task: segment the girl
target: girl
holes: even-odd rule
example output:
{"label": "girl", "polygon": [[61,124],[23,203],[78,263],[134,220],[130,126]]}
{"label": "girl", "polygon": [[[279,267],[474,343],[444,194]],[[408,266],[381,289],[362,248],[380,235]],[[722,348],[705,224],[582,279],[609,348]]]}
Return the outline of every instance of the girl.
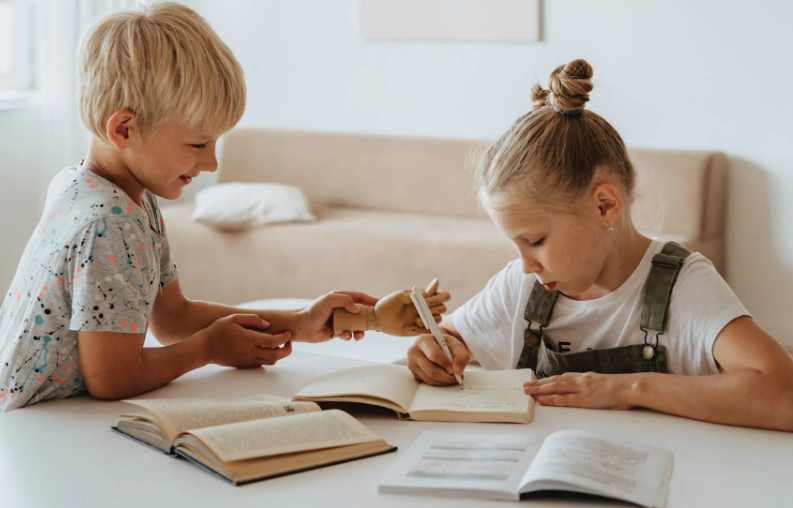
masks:
{"label": "girl", "polygon": [[538,396],[541,405],[625,409],[639,406],[710,422],[793,431],[793,359],[749,314],[707,258],[679,245],[645,237],[636,230],[629,214],[634,197],[635,175],[621,136],[600,116],[584,109],[592,87],[592,67],[582,59],[554,69],[546,91],[536,84],[532,91],[533,110],[522,117],[494,144],[476,170],[480,199],[500,233],[514,241],[520,256],[492,278],[484,290],[441,322],[454,360],[448,361],[431,336],[421,335],[409,350],[408,366],[417,380],[432,384],[452,384],[473,357],[488,369],[533,368],[540,379],[524,385],[525,394]]}

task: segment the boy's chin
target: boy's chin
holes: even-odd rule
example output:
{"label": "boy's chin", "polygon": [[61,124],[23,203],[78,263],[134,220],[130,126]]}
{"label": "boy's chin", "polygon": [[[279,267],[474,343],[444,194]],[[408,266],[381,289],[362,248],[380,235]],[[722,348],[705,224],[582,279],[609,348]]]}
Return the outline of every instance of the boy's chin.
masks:
{"label": "boy's chin", "polygon": [[149,191],[159,197],[164,199],[173,200],[177,199],[182,196],[183,190],[182,185],[177,188],[169,186],[165,186],[160,188],[150,188]]}

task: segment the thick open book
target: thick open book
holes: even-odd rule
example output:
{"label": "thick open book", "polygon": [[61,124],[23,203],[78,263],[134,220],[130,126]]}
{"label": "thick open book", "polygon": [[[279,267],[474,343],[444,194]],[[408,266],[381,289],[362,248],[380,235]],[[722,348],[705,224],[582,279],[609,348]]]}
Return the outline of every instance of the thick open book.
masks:
{"label": "thick open book", "polygon": [[113,430],[164,453],[185,458],[212,473],[237,485],[384,453],[396,450],[350,415],[338,410],[322,411],[318,405],[308,402],[294,402],[282,397],[265,395],[251,398],[231,400],[181,399],[145,399],[124,401],[138,406],[138,410],[123,415]]}
{"label": "thick open book", "polygon": [[535,400],[523,392],[522,384],[535,378],[531,369],[495,371],[471,371],[465,373],[463,388],[458,385],[435,387],[417,382],[406,367],[393,365],[375,365],[337,371],[318,377],[296,394],[293,400],[300,401],[362,403],[384,407],[396,411],[400,418],[424,421],[531,423],[533,416]]}
{"label": "thick open book", "polygon": [[643,506],[663,508],[666,504],[673,463],[673,453],[644,445],[607,438],[586,431],[563,430],[543,438],[522,434],[505,434],[493,435],[423,432],[377,487],[383,493],[511,500],[519,500],[522,494],[541,491],[564,491],[594,495],[617,499]]}

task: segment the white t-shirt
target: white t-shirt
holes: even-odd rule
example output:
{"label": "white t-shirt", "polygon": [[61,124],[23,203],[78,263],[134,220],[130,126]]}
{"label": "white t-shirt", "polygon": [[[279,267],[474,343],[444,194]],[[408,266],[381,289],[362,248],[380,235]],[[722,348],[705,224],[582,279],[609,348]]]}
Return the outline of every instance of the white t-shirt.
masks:
{"label": "white t-shirt", "polygon": [[[685,260],[672,293],[666,331],[659,339],[659,344],[666,346],[668,373],[691,375],[717,374],[718,369],[711,350],[716,338],[725,326],[736,318],[750,315],[708,259],[698,253],[693,253]],[[644,332],[640,330],[640,319],[646,284],[653,256],[662,250],[665,242],[654,239],[634,272],[616,291],[595,300],[578,301],[559,295],[548,326],[544,330],[544,340],[555,352],[578,352],[593,349],[604,349],[644,343]],[[522,273],[521,261],[517,259],[511,262],[488,282],[486,288],[453,313],[454,326],[468,345],[476,359],[487,369],[508,369],[516,367],[523,347],[523,336],[528,323],[523,316],[536,275]]]}

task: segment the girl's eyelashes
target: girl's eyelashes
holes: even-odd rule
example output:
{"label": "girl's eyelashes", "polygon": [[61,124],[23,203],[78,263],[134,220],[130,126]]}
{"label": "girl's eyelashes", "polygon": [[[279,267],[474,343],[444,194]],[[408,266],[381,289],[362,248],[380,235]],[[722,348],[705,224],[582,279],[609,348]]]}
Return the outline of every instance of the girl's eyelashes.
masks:
{"label": "girl's eyelashes", "polygon": [[191,144],[191,146],[198,149],[202,149],[202,148],[206,147],[206,143],[201,143],[203,144]]}
{"label": "girl's eyelashes", "polygon": [[543,243],[545,239],[544,237],[534,242],[530,241],[529,242],[530,247],[535,248],[540,247]]}

